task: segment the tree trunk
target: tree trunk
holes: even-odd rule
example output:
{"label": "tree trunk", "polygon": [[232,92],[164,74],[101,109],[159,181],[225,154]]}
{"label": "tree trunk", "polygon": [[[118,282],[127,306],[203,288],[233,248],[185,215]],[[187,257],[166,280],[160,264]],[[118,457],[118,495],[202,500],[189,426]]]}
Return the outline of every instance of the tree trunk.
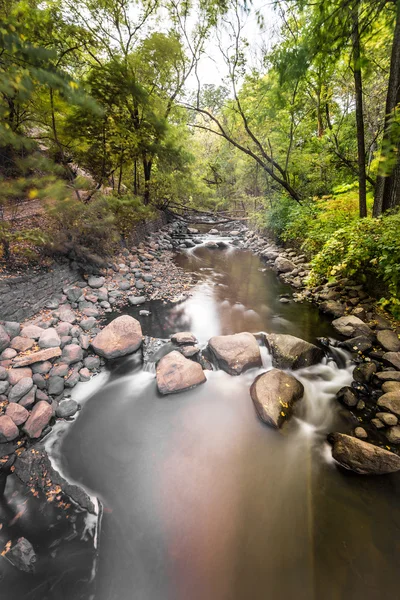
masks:
{"label": "tree trunk", "polygon": [[121,189],[123,170],[123,152],[121,152],[120,160],[119,175],[118,182],[118,186],[117,191],[119,195],[121,193]]}
{"label": "tree trunk", "polygon": [[357,142],[358,150],[358,169],[359,191],[359,213],[361,219],[367,216],[366,191],[366,160],[364,123],[363,106],[363,98],[362,77],[360,60],[361,58],[358,11],[358,2],[352,11],[353,27],[352,34],[353,56],[353,64],[355,91],[356,113]]}
{"label": "tree trunk", "polygon": [[397,116],[399,119],[400,105],[400,0],[396,1],[396,21],[392,48],[388,89],[386,103],[384,132],[382,142],[382,152],[388,149],[393,149],[395,157],[397,149],[397,159],[394,166],[390,172],[385,174],[381,173],[378,176],[375,191],[373,216],[377,217],[386,211],[400,205],[400,161],[399,142],[395,135],[393,130],[400,127],[398,124],[393,126],[393,118]]}
{"label": "tree trunk", "polygon": [[152,160],[147,158],[147,157],[144,153],[143,158],[144,181],[144,204],[147,205],[150,203],[150,184],[152,165]]}
{"label": "tree trunk", "polygon": [[137,160],[135,157],[134,162],[134,194],[135,196],[138,195],[138,187],[137,168]]}

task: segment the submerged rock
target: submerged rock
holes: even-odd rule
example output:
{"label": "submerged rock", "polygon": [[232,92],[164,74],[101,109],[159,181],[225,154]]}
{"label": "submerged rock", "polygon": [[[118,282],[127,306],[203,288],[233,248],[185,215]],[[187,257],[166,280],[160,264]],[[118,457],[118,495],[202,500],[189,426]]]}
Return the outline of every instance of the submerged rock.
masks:
{"label": "submerged rock", "polygon": [[165,395],[190,389],[206,382],[206,378],[203,370],[200,364],[192,361],[186,358],[178,351],[172,351],[161,359],[157,365],[156,374],[158,388],[161,394]]}
{"label": "submerged rock", "polygon": [[97,354],[107,359],[113,359],[133,353],[142,345],[142,331],[140,323],[135,319],[128,315],[124,315],[115,319],[98,334],[92,342],[92,346]]}
{"label": "submerged rock", "polygon": [[37,557],[33,548],[32,544],[25,538],[21,537],[13,547],[9,551],[5,553],[6,558],[18,569],[25,572],[33,573],[35,569],[36,561],[37,563]]}
{"label": "submerged rock", "polygon": [[250,394],[258,414],[263,422],[276,428],[281,428],[285,421],[289,419],[292,414],[294,403],[302,397],[304,393],[304,386],[294,376],[277,369],[273,369],[257,377],[250,388]]}
{"label": "submerged rock", "polygon": [[208,347],[213,355],[216,359],[219,367],[231,375],[238,375],[249,368],[258,367],[262,365],[260,350],[256,339],[251,333],[246,332],[237,334],[222,336],[214,336],[209,340]]}
{"label": "submerged rock", "polygon": [[281,334],[266,334],[265,337],[267,345],[272,355],[273,366],[278,368],[287,369],[297,369],[320,363],[324,356],[323,350],[312,344],[306,341],[291,335]]}
{"label": "submerged rock", "polygon": [[400,456],[389,451],[374,445],[351,436],[339,433],[334,433],[329,436],[329,441],[333,444],[332,451],[333,458],[342,466],[359,474],[369,474],[374,475],[385,474],[395,472],[400,470]]}

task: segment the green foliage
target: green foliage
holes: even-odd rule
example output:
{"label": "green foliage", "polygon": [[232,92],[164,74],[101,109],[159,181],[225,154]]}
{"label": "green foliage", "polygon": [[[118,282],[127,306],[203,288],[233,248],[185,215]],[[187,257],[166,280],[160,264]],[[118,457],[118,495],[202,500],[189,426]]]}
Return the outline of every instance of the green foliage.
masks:
{"label": "green foliage", "polygon": [[124,194],[119,196],[114,194],[103,198],[112,216],[112,222],[117,231],[124,239],[128,238],[134,227],[138,222],[150,219],[155,216],[155,210],[150,206],[145,206],[143,203],[141,198],[130,194]]}

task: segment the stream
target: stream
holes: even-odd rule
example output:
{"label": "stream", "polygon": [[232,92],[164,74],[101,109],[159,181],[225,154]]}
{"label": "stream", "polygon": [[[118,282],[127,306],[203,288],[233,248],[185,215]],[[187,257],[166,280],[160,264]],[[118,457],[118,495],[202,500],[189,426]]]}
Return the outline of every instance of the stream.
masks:
{"label": "stream", "polygon": [[[400,542],[399,476],[364,477],[336,468],[325,437],[329,431],[350,431],[354,423],[333,397],[340,387],[351,383],[352,366],[344,352],[338,349],[321,364],[295,372],[305,387],[305,397],[297,405],[293,419],[279,432],[263,424],[257,417],[248,390],[256,375],[272,367],[267,350],[262,347],[263,367],[234,378],[222,371],[207,371],[207,384],[186,392],[162,398],[156,388],[153,364],[143,368],[134,355],[117,361],[89,383],[77,386],[74,396],[83,406],[74,424],[66,429],[59,458],[63,473],[99,497],[104,507],[98,539],[98,556],[94,564],[93,539],[64,541],[64,550],[52,562],[47,544],[46,521],[37,535],[51,575],[46,587],[46,574],[10,576],[7,600],[41,599],[74,600],[382,600],[397,598]],[[311,303],[280,302],[280,296],[293,292],[254,254],[231,247],[219,251],[201,245],[176,254],[176,261],[183,269],[196,273],[197,283],[189,300],[172,305],[158,301],[125,310],[135,318],[144,307],[152,312],[148,317],[140,317],[144,334],[164,338],[177,331],[192,331],[202,345],[212,336],[243,331],[289,333],[315,343],[317,337],[336,338],[330,323]]]}

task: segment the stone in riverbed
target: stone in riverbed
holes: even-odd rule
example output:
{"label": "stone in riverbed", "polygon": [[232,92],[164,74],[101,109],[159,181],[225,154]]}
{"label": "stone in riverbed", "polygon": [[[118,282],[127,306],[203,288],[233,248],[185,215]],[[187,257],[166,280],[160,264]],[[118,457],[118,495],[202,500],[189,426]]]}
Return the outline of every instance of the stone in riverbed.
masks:
{"label": "stone in riverbed", "polygon": [[20,335],[23,337],[30,338],[35,340],[39,339],[44,330],[42,328],[35,325],[27,325],[22,328]]}
{"label": "stone in riverbed", "polygon": [[382,359],[385,364],[400,371],[400,352],[387,352],[383,355]]}
{"label": "stone in riverbed", "polygon": [[107,359],[114,359],[135,352],[142,345],[142,331],[140,323],[135,319],[127,315],[124,315],[115,319],[98,334],[92,342],[92,347],[97,354]]}
{"label": "stone in riverbed", "polygon": [[33,379],[30,377],[25,377],[19,380],[17,384],[13,386],[8,396],[9,402],[17,402],[32,389],[33,385]]}
{"label": "stone in riverbed", "polygon": [[164,395],[184,391],[195,387],[207,381],[203,370],[200,364],[194,362],[186,358],[180,353],[176,351],[172,351],[161,359],[157,365],[156,374],[158,390]]}
{"label": "stone in riverbed", "polygon": [[346,337],[351,337],[362,336],[373,337],[373,333],[369,326],[364,323],[361,319],[352,315],[348,315],[337,319],[332,322],[333,327],[335,328],[337,332]]}
{"label": "stone in riverbed", "polygon": [[400,382],[392,381],[386,381],[382,386],[382,391],[385,393],[392,392],[396,392],[400,393]]}
{"label": "stone in riverbed", "polygon": [[7,393],[9,386],[9,382],[5,380],[1,380],[0,383],[0,395],[3,395]]}
{"label": "stone in riverbed", "polygon": [[274,265],[276,269],[279,273],[288,273],[292,271],[296,268],[296,265],[291,261],[283,257],[279,256],[275,259]]}
{"label": "stone in riverbed", "polygon": [[30,542],[25,538],[21,537],[13,547],[9,551],[5,553],[5,557],[18,569],[25,572],[32,573],[35,571],[35,566],[37,561],[37,557],[33,548]]}
{"label": "stone in riverbed", "polygon": [[40,335],[38,343],[40,348],[45,349],[52,348],[60,346],[61,342],[60,338],[55,328],[49,328],[44,330],[42,334]]}
{"label": "stone in riverbed", "polygon": [[28,368],[20,368],[10,369],[8,372],[8,378],[10,385],[16,385],[22,378],[31,377],[32,377],[32,371],[31,369],[27,367]]}
{"label": "stone in riverbed", "polygon": [[19,431],[17,426],[10,416],[4,415],[0,417],[0,443],[12,441],[19,436]]}
{"label": "stone in riverbed", "polygon": [[50,348],[41,350],[33,353],[27,356],[21,357],[16,357],[13,361],[14,366],[19,367],[30,365],[39,362],[44,362],[56,357],[61,356],[62,352],[60,347]]}
{"label": "stone in riverbed", "polygon": [[237,334],[222,336],[214,336],[209,340],[208,347],[211,353],[216,359],[219,367],[231,375],[238,375],[248,369],[261,366],[261,358],[260,349],[254,336],[251,333],[246,332]]}
{"label": "stone in riverbed", "polygon": [[5,415],[11,418],[16,426],[22,425],[27,420],[29,416],[29,412],[24,407],[16,403],[12,403],[7,406]]}
{"label": "stone in riverbed", "polygon": [[353,407],[357,406],[358,402],[358,399],[356,394],[352,388],[347,386],[342,388],[337,392],[336,397],[339,401],[348,407]]}
{"label": "stone in riverbed", "polygon": [[386,393],[379,398],[377,402],[377,406],[385,409],[398,416],[400,416],[400,392],[390,392]]}
{"label": "stone in riverbed", "polygon": [[146,302],[146,297],[142,296],[129,296],[128,299],[129,303],[134,306],[139,305],[140,305]]}
{"label": "stone in riverbed", "polygon": [[22,397],[19,401],[18,403],[25,408],[29,408],[34,404],[36,397],[37,387],[38,386],[34,385],[29,392]]}
{"label": "stone in riverbed", "polygon": [[389,371],[383,371],[376,373],[374,377],[380,382],[385,382],[389,381],[400,382],[400,372],[392,370],[387,370]]}
{"label": "stone in riverbed", "polygon": [[19,335],[21,330],[21,326],[19,322],[6,321],[2,326],[11,339]]}
{"label": "stone in riverbed", "polygon": [[260,418],[263,422],[276,428],[281,428],[285,421],[289,419],[292,414],[294,403],[302,397],[304,393],[304,387],[294,376],[277,369],[273,369],[257,377],[250,388],[250,394],[258,414]]}
{"label": "stone in riverbed", "polygon": [[400,426],[396,425],[391,427],[385,432],[386,437],[390,443],[395,444],[400,444]]}
{"label": "stone in riverbed", "polygon": [[362,427],[356,427],[354,432],[355,436],[359,439],[367,439],[368,435],[366,430]]}
{"label": "stone in riverbed", "polygon": [[90,276],[88,280],[88,284],[91,288],[96,289],[102,288],[105,282],[105,278],[104,277],[100,277]]}
{"label": "stone in riverbed", "polygon": [[387,426],[394,426],[398,424],[398,419],[395,415],[391,413],[381,412],[377,412],[375,416]]}
{"label": "stone in riverbed", "polygon": [[57,396],[63,392],[64,388],[64,378],[60,376],[54,375],[56,376],[51,376],[48,381],[48,392],[50,395]]}
{"label": "stone in riverbed", "polygon": [[371,349],[373,346],[371,339],[365,336],[357,336],[341,342],[340,341],[339,346],[345,348],[351,352],[355,352],[359,351],[363,353]]}
{"label": "stone in riverbed", "polygon": [[197,340],[193,333],[189,332],[178,332],[171,335],[170,338],[172,342],[181,345],[187,344],[191,345],[196,344]]}
{"label": "stone in riverbed", "polygon": [[73,364],[82,360],[83,360],[83,351],[81,347],[77,344],[70,344],[65,346],[62,353],[62,360],[67,364]]}
{"label": "stone in riverbed", "polygon": [[390,330],[379,330],[376,335],[377,335],[377,341],[386,351],[391,352],[396,352],[400,351],[400,340],[398,336],[394,331]]}
{"label": "stone in riverbed", "polygon": [[374,475],[385,474],[395,472],[400,470],[400,456],[384,449],[345,434],[335,433],[329,436],[329,441],[333,444],[332,451],[333,458],[342,466],[359,474],[369,474]]}
{"label": "stone in riverbed", "polygon": [[297,369],[320,363],[324,356],[323,350],[312,344],[294,336],[283,334],[266,334],[265,337],[267,345],[272,355],[273,366],[282,369]]}
{"label": "stone in riverbed", "polygon": [[34,407],[30,415],[23,428],[23,431],[31,438],[39,438],[41,435],[43,430],[48,424],[52,416],[53,412],[50,404],[45,401],[39,401]]}
{"label": "stone in riverbed", "polygon": [[338,318],[344,315],[345,311],[345,305],[338,301],[334,300],[328,300],[320,303],[320,308],[322,312],[326,313]]}
{"label": "stone in riverbed", "polygon": [[77,402],[71,399],[69,399],[61,402],[60,403],[56,409],[56,416],[60,418],[67,418],[73,416],[78,410],[78,406]]}
{"label": "stone in riverbed", "polygon": [[6,349],[9,345],[11,340],[10,341],[10,337],[3,326],[1,324],[0,326],[0,352],[1,352]]}
{"label": "stone in riverbed", "polygon": [[24,352],[30,349],[34,346],[35,342],[33,339],[28,338],[20,336],[16,336],[11,342],[10,347],[15,350],[19,352]]}
{"label": "stone in riverbed", "polygon": [[354,368],[353,373],[353,379],[360,383],[369,383],[377,370],[375,363],[371,362],[367,362],[361,364]]}

